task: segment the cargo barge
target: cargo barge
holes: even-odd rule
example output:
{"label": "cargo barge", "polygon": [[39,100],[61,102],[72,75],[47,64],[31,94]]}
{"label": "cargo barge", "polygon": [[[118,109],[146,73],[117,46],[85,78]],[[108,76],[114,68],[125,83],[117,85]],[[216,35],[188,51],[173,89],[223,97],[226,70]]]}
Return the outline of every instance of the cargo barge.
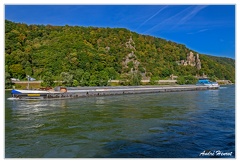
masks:
{"label": "cargo barge", "polygon": [[12,97],[8,98],[8,100],[38,100],[57,99],[76,98],[83,97],[96,96],[117,95],[129,94],[150,93],[172,92],[187,91],[207,90],[210,89],[217,89],[219,88],[218,84],[217,86],[193,85],[178,85],[176,86],[120,86],[110,87],[112,86],[106,87],[57,87],[53,89],[45,90],[16,90],[14,89],[11,91]]}

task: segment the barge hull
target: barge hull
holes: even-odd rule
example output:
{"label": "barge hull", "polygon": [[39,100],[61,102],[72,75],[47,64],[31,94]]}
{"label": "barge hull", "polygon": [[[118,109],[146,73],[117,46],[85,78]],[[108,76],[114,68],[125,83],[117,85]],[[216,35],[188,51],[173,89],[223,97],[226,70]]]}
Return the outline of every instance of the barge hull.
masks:
{"label": "barge hull", "polygon": [[188,85],[186,86],[129,86],[107,87],[82,87],[76,88],[70,87],[66,89],[67,91],[63,92],[59,91],[45,91],[23,90],[13,90],[12,93],[12,97],[8,99],[14,100],[12,99],[21,100],[27,100],[32,99],[36,100],[53,99],[77,98],[81,97],[98,96],[117,95],[130,94],[151,93],[175,92],[186,91],[197,91],[202,90],[217,89],[220,87],[216,86],[204,86]]}

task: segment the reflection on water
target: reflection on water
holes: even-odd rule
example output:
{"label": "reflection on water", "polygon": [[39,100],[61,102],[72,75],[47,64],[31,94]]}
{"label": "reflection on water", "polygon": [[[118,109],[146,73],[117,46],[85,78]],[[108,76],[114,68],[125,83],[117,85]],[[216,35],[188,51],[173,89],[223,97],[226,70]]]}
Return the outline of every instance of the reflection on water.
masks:
{"label": "reflection on water", "polygon": [[[206,150],[213,151],[234,152],[230,157],[235,157],[235,87],[231,86],[223,89],[203,91],[176,92],[149,94],[127,95],[96,97],[72,99],[60,100],[38,101],[6,101],[5,116],[5,157],[38,157],[42,158],[63,157],[122,157],[126,158],[133,157],[164,158],[173,157],[182,157],[186,158],[193,157],[203,157],[198,155]],[[6,92],[7,97],[10,92]]]}

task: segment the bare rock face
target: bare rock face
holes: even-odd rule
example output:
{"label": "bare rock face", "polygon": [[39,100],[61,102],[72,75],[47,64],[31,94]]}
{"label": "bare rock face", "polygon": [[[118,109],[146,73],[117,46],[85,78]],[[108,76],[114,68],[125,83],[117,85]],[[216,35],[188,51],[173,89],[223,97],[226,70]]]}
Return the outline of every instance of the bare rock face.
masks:
{"label": "bare rock face", "polygon": [[105,48],[107,52],[110,50],[110,47],[108,46],[106,47]]}
{"label": "bare rock face", "polygon": [[122,65],[126,68],[128,68],[128,63],[131,62],[132,62],[133,66],[130,71],[131,72],[137,71],[138,69],[138,65],[141,63],[137,61],[137,57],[134,53],[135,49],[136,50],[134,46],[135,44],[131,36],[128,41],[125,43],[126,47],[134,51],[132,51],[132,52],[127,55],[125,59],[122,63]]}
{"label": "bare rock face", "polygon": [[178,64],[181,65],[187,66],[188,65],[195,67],[199,70],[201,69],[201,60],[200,62],[199,54],[196,54],[196,57],[193,52],[191,52],[187,54],[187,59],[185,60],[177,61]]}
{"label": "bare rock face", "polygon": [[131,49],[136,50],[134,46],[135,44],[131,36],[129,40],[129,42],[128,40],[125,44],[127,48]]}
{"label": "bare rock face", "polygon": [[199,58],[199,54],[196,54],[196,67],[199,71],[201,68],[201,62]]}
{"label": "bare rock face", "polygon": [[[135,44],[131,36],[128,41],[125,44],[126,47],[132,50],[132,52],[126,55],[123,60],[122,63],[123,68],[129,70],[127,73],[129,74],[133,73],[137,73],[140,72],[139,69],[139,67],[141,64],[138,60],[137,56],[133,53],[136,51],[135,46]],[[146,72],[146,68],[143,68],[145,71],[144,73],[141,73],[141,74],[143,78],[146,77]]]}
{"label": "bare rock face", "polygon": [[195,61],[195,57],[193,53],[191,51],[187,56],[187,65],[195,66],[196,65]]}
{"label": "bare rock face", "polygon": [[137,59],[137,57],[134,53],[133,51],[127,55],[125,59],[122,63],[122,64],[124,67],[128,67],[128,63],[131,62],[133,63],[133,68],[131,68],[130,72],[135,72],[136,71],[137,72],[138,71],[138,67],[140,63]]}

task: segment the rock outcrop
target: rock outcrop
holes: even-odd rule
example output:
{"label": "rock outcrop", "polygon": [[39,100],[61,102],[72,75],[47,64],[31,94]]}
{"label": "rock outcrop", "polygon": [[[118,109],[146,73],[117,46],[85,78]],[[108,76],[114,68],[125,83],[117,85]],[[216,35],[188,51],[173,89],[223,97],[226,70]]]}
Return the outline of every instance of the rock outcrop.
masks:
{"label": "rock outcrop", "polygon": [[199,54],[197,54],[196,57],[196,67],[199,71],[201,68],[201,62],[199,58]]}
{"label": "rock outcrop", "polygon": [[191,52],[187,54],[187,59],[185,60],[177,61],[178,64],[181,65],[187,66],[188,65],[195,67],[199,70],[201,69],[201,61],[199,57],[199,54],[196,54],[196,56],[192,53],[194,52]]}
{"label": "rock outcrop", "polygon": [[125,44],[127,48],[134,50],[137,50],[135,48],[135,44],[131,36],[129,40],[129,42],[128,40]]}
{"label": "rock outcrop", "polygon": [[135,45],[135,44],[131,36],[128,41],[125,43],[126,47],[132,50],[132,52],[126,55],[127,56],[123,59],[122,64],[123,68],[125,71],[125,73],[132,74],[138,73],[142,74],[141,75],[144,80],[146,77],[146,68],[142,67],[142,70],[143,68],[145,72],[142,72],[140,73],[139,66],[141,66],[141,64],[138,60],[137,56],[134,53],[135,50],[136,52]]}

